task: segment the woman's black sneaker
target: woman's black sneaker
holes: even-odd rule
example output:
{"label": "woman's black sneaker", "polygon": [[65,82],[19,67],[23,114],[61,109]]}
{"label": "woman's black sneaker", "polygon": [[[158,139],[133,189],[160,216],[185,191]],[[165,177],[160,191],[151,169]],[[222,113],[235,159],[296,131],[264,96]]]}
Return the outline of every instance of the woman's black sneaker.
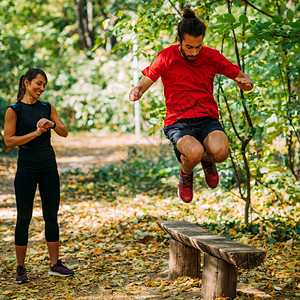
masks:
{"label": "woman's black sneaker", "polygon": [[29,281],[27,274],[26,268],[20,265],[18,265],[17,267],[17,271],[16,282],[19,284],[26,283],[30,282]]}
{"label": "woman's black sneaker", "polygon": [[61,260],[58,260],[56,264],[52,266],[50,266],[49,273],[51,275],[63,277],[67,277],[73,275],[74,275],[74,271],[70,269],[69,269],[64,265],[62,264]]}

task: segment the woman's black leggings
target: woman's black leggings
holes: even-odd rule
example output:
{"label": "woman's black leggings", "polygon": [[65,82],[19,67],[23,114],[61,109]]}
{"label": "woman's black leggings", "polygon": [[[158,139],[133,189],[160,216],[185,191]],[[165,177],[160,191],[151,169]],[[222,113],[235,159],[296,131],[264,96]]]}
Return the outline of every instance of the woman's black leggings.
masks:
{"label": "woman's black leggings", "polygon": [[42,202],[43,217],[45,222],[45,237],[47,242],[55,242],[59,240],[59,229],[57,219],[57,215],[59,207],[60,193],[59,175],[57,169],[46,171],[22,171],[18,170],[16,174],[14,183],[15,189],[17,208],[17,221],[15,231],[15,245],[22,246],[27,245],[28,239],[28,233],[30,222],[32,217],[33,205],[37,184],[39,185],[39,189]]}

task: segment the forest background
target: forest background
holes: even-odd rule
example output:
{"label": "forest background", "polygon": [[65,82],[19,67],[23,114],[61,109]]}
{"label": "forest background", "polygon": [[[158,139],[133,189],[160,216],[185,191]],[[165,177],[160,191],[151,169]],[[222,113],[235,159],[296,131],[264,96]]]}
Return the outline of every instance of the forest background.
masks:
{"label": "forest background", "polygon": [[[225,216],[210,215],[210,229],[229,234],[232,229],[231,236],[238,238],[237,225],[240,230],[248,231],[255,235],[264,236],[269,244],[298,240],[300,231],[299,221],[300,167],[299,151],[300,128],[299,75],[300,63],[299,38],[300,22],[299,17],[300,5],[298,1],[267,0],[259,1],[206,0],[198,1],[153,0],[145,1],[115,0],[56,0],[42,1],[0,0],[0,58],[1,62],[0,85],[0,148],[4,155],[16,156],[16,152],[6,150],[3,140],[4,115],[8,104],[15,102],[19,78],[30,67],[42,68],[48,73],[49,82],[43,98],[52,102],[72,133],[89,131],[95,135],[115,132],[120,134],[134,131],[134,105],[128,101],[128,94],[134,83],[134,58],[138,58],[138,71],[148,65],[158,51],[176,42],[176,27],[181,18],[182,8],[187,5],[194,9],[198,17],[202,18],[208,26],[205,45],[219,50],[253,79],[255,88],[250,92],[243,92],[237,88],[236,84],[222,76],[217,76],[215,82],[215,95],[220,111],[220,119],[230,140],[231,150],[230,159],[220,165],[219,171],[223,181],[219,189],[209,193],[217,199],[229,198],[243,200],[243,212],[238,215],[233,226]],[[141,116],[141,131],[143,136],[160,136],[165,112],[162,84],[157,82],[140,102]],[[179,168],[169,146],[169,152],[163,151],[159,157],[152,158],[135,148],[129,150],[139,158],[139,168],[148,165],[136,176],[147,176],[151,179],[162,184],[177,177]],[[117,184],[125,184],[126,179],[123,171],[114,175]],[[100,170],[97,176],[106,176],[108,171]],[[133,171],[128,164],[128,173]]]}
{"label": "forest background", "polygon": [[[256,86],[250,94],[238,90],[235,84],[222,77],[216,78],[215,96],[219,104],[221,119],[231,143],[231,159],[223,165],[221,172],[225,189],[236,188],[240,196],[245,202],[245,222],[249,223],[249,210],[251,206],[251,193],[259,193],[268,199],[265,205],[274,207],[288,202],[292,208],[299,199],[296,192],[299,187],[300,166],[299,157],[299,48],[299,3],[295,1],[184,1],[106,1],[102,0],[48,1],[1,1],[0,12],[0,51],[1,67],[0,82],[1,86],[0,97],[0,148],[6,150],[3,141],[3,123],[6,106],[14,102],[18,86],[18,79],[28,68],[33,66],[45,69],[49,75],[49,84],[44,95],[54,104],[71,131],[103,132],[107,131],[134,132],[134,107],[128,100],[128,93],[133,84],[133,54],[139,59],[139,70],[150,63],[158,51],[176,42],[176,27],[181,17],[182,8],[188,4],[209,26],[204,44],[219,50],[251,76]],[[141,102],[141,118],[142,132],[149,134],[161,131],[165,111],[161,84],[156,84]],[[284,215],[289,216],[291,211],[285,211]]]}

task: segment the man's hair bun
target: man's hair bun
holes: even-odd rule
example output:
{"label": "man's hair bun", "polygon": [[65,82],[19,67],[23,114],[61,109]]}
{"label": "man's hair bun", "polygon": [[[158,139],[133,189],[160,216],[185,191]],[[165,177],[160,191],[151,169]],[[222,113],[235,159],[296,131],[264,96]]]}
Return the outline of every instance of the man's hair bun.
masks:
{"label": "man's hair bun", "polygon": [[188,19],[196,18],[194,11],[189,8],[190,7],[185,7],[183,13],[183,18]]}
{"label": "man's hair bun", "polygon": [[189,7],[185,7],[183,11],[183,19],[179,22],[178,27],[178,36],[181,41],[184,39],[184,35],[187,34],[195,37],[200,36],[202,35],[204,38],[206,29],[204,22],[197,18],[193,10],[192,11]]}

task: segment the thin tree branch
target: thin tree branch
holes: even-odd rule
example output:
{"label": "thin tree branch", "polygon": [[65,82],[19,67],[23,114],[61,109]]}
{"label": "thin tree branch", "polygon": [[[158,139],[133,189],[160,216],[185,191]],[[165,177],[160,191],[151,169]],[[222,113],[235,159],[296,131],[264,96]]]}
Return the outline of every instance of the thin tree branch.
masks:
{"label": "thin tree branch", "polygon": [[176,11],[181,18],[182,16],[181,12],[177,9],[174,3],[170,0],[168,0],[169,2],[173,7]]}
{"label": "thin tree branch", "polygon": [[243,0],[243,2],[244,2],[256,10],[265,15],[271,18],[273,18],[273,16],[269,14],[258,8],[252,4],[248,1],[247,0]]}
{"label": "thin tree branch", "polygon": [[[229,149],[229,153],[231,162],[234,170],[235,175],[237,180],[239,192],[242,199],[245,200],[241,187],[241,183],[238,171],[236,165],[236,164],[233,158],[231,149]],[[218,106],[221,107],[220,94],[221,87],[221,83],[220,76],[218,76],[218,89],[217,98]],[[224,123],[222,111],[220,109],[220,120],[226,135],[225,123],[224,125]],[[223,52],[223,47],[224,37],[222,40],[222,50]],[[227,109],[228,111],[228,106]],[[229,112],[230,114],[230,111]],[[233,125],[234,127],[234,124]]]}
{"label": "thin tree branch", "polygon": [[280,1],[276,1],[277,11],[278,9],[278,15],[279,15],[283,14],[281,12],[280,5]]}
{"label": "thin tree branch", "polygon": [[238,185],[239,192],[242,200],[246,202],[246,198],[242,190],[241,186],[241,182],[238,170],[237,169],[236,164],[232,155],[232,153],[231,148],[229,152],[229,153],[232,165],[233,166],[237,181]]}
{"label": "thin tree branch", "polygon": [[[240,69],[242,69],[241,64],[237,40],[234,29],[231,30],[234,44],[235,51],[236,55],[237,63],[239,65]],[[253,129],[253,125],[247,108],[244,102],[245,96],[244,98],[244,93],[242,89],[240,89],[241,99],[242,99],[242,103],[245,113],[247,120],[251,129]],[[229,0],[227,0],[227,2],[228,12],[231,13],[231,4]],[[252,138],[252,134],[250,134],[251,136],[249,136],[249,142],[251,138]]]}
{"label": "thin tree branch", "polygon": [[[263,215],[259,213],[251,206],[253,205],[248,206],[252,209],[251,210],[264,220],[265,220],[267,219],[263,217],[265,216],[261,216]],[[227,190],[227,191],[236,197],[237,197],[239,198],[237,194],[236,194],[231,190]],[[226,186],[221,182],[220,184],[226,189]],[[242,198],[243,201],[245,201],[247,200]]]}
{"label": "thin tree branch", "polygon": [[258,183],[264,187],[271,190],[271,191],[275,196],[277,201],[279,201],[281,205],[281,207],[283,207],[282,205],[282,201],[279,196],[275,189],[272,189],[274,188],[268,186],[268,185],[263,183],[260,179],[256,178],[255,178]]}
{"label": "thin tree branch", "polygon": [[104,9],[104,5],[102,1],[100,0],[98,0],[99,8],[99,9],[106,20],[107,19],[109,18]]}
{"label": "thin tree branch", "polygon": [[239,140],[242,142],[244,141],[241,137],[237,131],[237,130],[234,123],[230,108],[228,102],[228,100],[222,86],[220,88],[223,95],[223,97],[225,101],[226,106],[229,114],[229,118],[234,131]]}
{"label": "thin tree branch", "polygon": [[[233,122],[233,120],[226,96],[221,85],[221,77],[219,74],[218,79],[218,90],[217,99],[219,107],[221,107],[220,96],[220,91],[223,91],[223,96],[225,99],[226,106],[229,113],[229,116],[231,124],[234,129],[236,136],[242,141],[240,136],[239,135]],[[246,200],[241,188],[241,183],[238,171],[236,165],[236,164],[233,158],[231,149],[229,149],[229,153],[231,161],[234,171],[235,175],[237,180],[240,196],[245,202]],[[221,121],[225,132],[225,128],[224,124],[222,111],[220,109],[220,113]],[[222,39],[221,49],[221,53],[223,52],[224,42],[225,35]]]}

